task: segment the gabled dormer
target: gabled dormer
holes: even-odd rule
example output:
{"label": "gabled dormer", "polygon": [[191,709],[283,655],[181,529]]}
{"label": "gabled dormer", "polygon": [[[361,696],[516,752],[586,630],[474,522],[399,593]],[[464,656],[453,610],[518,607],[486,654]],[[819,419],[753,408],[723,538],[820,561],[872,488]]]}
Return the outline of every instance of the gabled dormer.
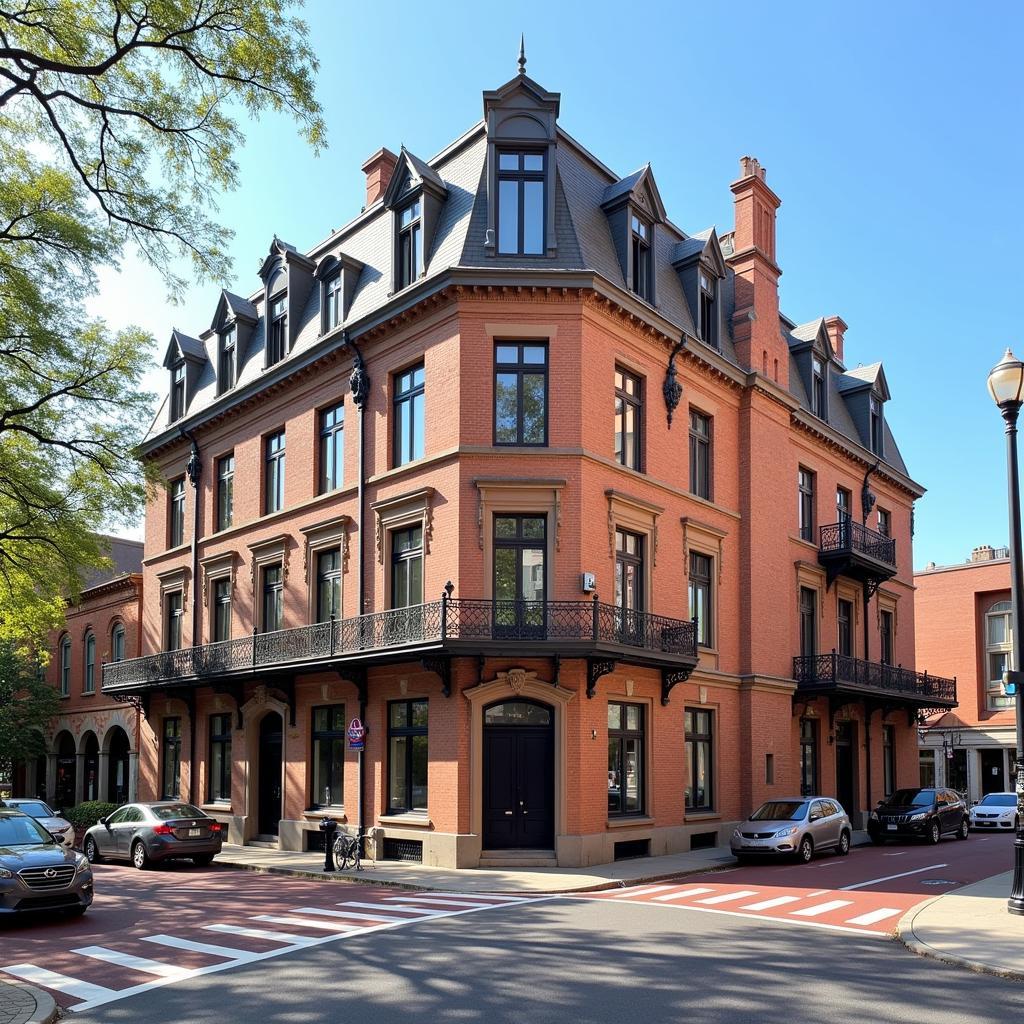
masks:
{"label": "gabled dormer", "polygon": [[320,286],[321,336],[339,327],[346,319],[351,306],[357,282],[364,265],[363,263],[343,253],[338,253],[324,258],[317,266],[315,276]]}
{"label": "gabled dormer", "polygon": [[500,88],[483,92],[484,114],[487,131],[487,168],[486,172],[487,218],[485,249],[488,255],[498,257],[552,257],[557,251],[554,210],[556,170],[557,121],[561,95],[546,90],[525,74],[526,57],[521,46],[519,61],[519,74]]}
{"label": "gabled dormer", "polygon": [[233,388],[238,378],[239,369],[258,318],[257,310],[250,301],[223,289],[209,331],[203,334],[203,340],[211,339],[217,353],[216,366],[217,394],[221,395]]}
{"label": "gabled dormer", "polygon": [[889,400],[890,394],[881,362],[845,371],[838,379],[838,388],[843,397],[860,434],[863,445],[880,458],[885,458],[885,435],[884,404]]}
{"label": "gabled dormer", "polygon": [[200,375],[207,360],[206,351],[202,342],[174,329],[162,365],[169,371],[170,379],[168,414],[168,424],[174,423],[184,417],[187,412],[190,401],[195,393]]}
{"label": "gabled dormer", "polygon": [[315,263],[297,251],[295,247],[275,237],[258,274],[264,285],[264,329],[265,345],[264,366],[268,367],[281,361],[291,350],[299,331],[301,315],[314,281]]}
{"label": "gabled dormer", "polygon": [[829,421],[830,374],[835,358],[824,317],[795,327],[789,333],[792,340],[790,347],[799,375],[804,387],[812,414],[825,421]]}
{"label": "gabled dormer", "polygon": [[722,248],[716,229],[712,227],[683,240],[675,246],[672,262],[689,305],[698,338],[713,348],[720,349],[723,312],[722,290],[726,275],[726,266]]}
{"label": "gabled dormer", "polygon": [[434,169],[403,147],[383,198],[384,207],[392,212],[393,261],[392,291],[397,292],[415,283],[425,274],[427,257],[448,191],[443,181]]}
{"label": "gabled dormer", "polygon": [[601,206],[606,215],[616,251],[627,287],[638,296],[652,305],[656,305],[655,282],[655,233],[658,226],[666,221],[666,213],[649,164],[606,188]]}

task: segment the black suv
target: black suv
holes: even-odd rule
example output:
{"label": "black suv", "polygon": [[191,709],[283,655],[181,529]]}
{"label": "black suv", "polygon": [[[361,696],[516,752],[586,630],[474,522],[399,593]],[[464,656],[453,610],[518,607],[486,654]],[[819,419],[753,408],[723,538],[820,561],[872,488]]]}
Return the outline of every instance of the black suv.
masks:
{"label": "black suv", "polygon": [[956,791],[938,788],[898,789],[871,812],[868,823],[868,831],[873,844],[881,844],[887,839],[918,838],[936,845],[944,835],[955,835],[958,839],[967,840],[970,832],[969,812],[965,802]]}

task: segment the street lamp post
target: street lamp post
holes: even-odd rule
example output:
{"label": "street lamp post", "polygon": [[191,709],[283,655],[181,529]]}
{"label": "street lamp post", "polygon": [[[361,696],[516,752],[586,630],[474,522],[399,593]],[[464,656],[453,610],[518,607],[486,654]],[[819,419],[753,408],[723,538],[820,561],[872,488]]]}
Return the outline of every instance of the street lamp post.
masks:
{"label": "street lamp post", "polygon": [[1009,547],[1011,573],[1012,639],[1013,674],[1009,676],[1015,683],[1016,733],[1016,759],[1015,770],[1018,826],[1014,846],[1014,876],[1007,912],[1024,916],[1024,703],[1020,691],[1022,638],[1024,634],[1024,569],[1022,565],[1021,516],[1017,448],[1017,420],[1024,398],[1024,365],[1008,348],[1002,360],[990,373],[988,379],[989,392],[1004,418],[1007,443],[1008,498],[1010,526]]}

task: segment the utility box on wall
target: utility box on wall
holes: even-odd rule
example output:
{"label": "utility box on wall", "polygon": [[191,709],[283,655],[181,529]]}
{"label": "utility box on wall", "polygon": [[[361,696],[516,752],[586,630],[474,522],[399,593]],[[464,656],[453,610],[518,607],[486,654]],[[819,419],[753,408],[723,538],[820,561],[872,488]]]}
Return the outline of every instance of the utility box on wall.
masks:
{"label": "utility box on wall", "polygon": [[593,593],[596,589],[596,578],[594,573],[588,572],[583,572],[581,575],[581,590],[585,593]]}

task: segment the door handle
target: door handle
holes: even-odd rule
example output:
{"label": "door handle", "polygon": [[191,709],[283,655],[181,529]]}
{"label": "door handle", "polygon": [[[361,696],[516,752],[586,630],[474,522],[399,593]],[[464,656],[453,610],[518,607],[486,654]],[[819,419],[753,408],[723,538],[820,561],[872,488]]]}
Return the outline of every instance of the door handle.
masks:
{"label": "door handle", "polygon": [[511,816],[513,815],[513,811],[511,810],[507,810],[503,813],[507,816]]}

